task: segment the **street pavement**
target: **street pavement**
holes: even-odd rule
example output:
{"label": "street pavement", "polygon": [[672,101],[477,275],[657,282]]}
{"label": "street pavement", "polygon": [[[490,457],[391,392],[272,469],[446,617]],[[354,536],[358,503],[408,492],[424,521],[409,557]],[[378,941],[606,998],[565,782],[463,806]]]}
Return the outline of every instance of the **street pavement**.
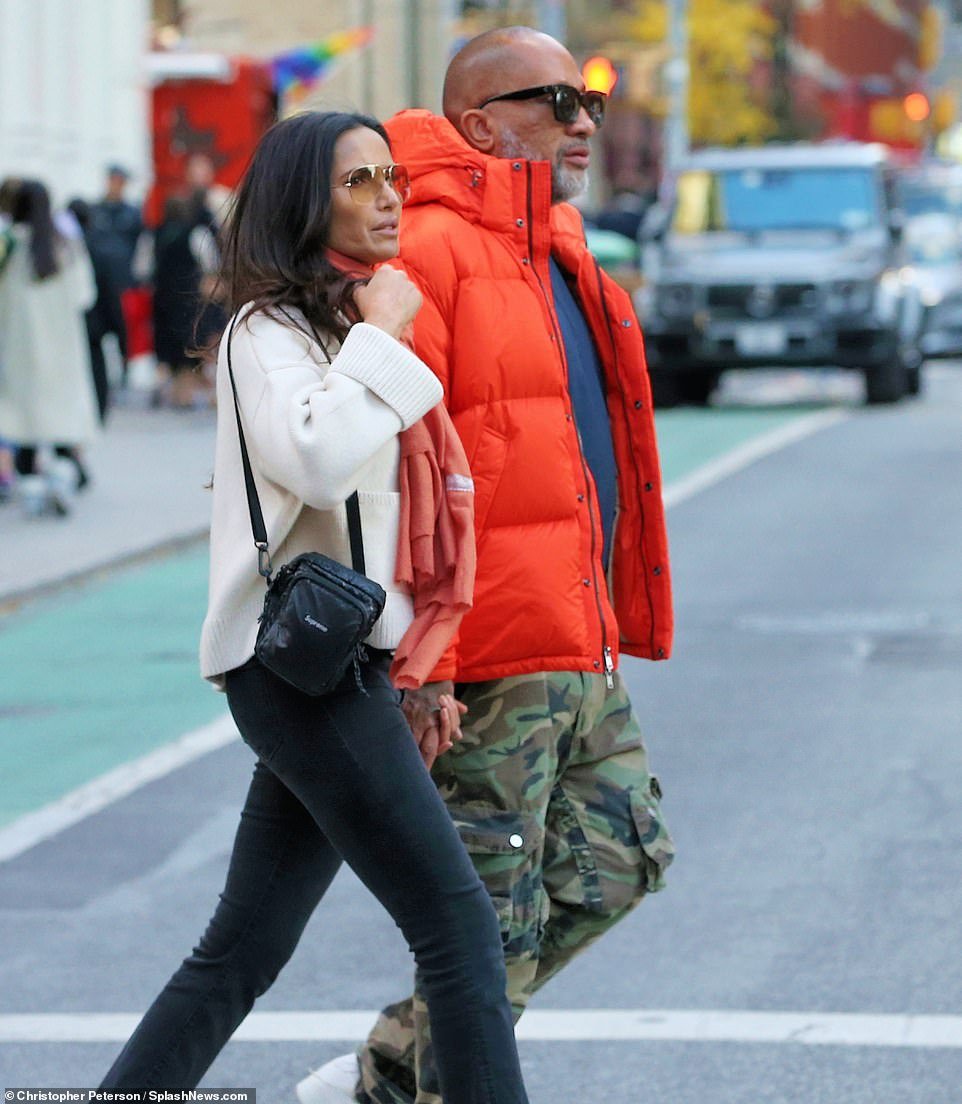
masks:
{"label": "street pavement", "polygon": [[[94,484],[77,499],[69,518],[26,519],[13,502],[0,509],[6,553],[0,560],[0,611],[8,610],[0,628],[0,773],[8,782],[0,794],[0,827],[55,801],[67,801],[76,814],[76,790],[127,764],[134,764],[225,716],[224,701],[198,678],[196,644],[206,602],[206,531],[208,522],[214,415],[210,410],[179,412],[120,406],[88,457]],[[786,407],[734,405],[722,411],[668,410],[658,417],[665,477],[670,486],[748,443],[805,421],[811,407],[793,404]]]}
{"label": "street pavement", "polygon": [[[210,509],[209,484],[213,468],[215,411],[205,408],[182,411],[148,408],[144,393],[135,391],[127,404],[115,407],[101,436],[87,451],[85,461],[93,477],[91,486],[75,498],[69,517],[27,518],[14,501],[0,508],[3,554],[0,558],[0,609],[60,585],[80,580],[96,572],[202,540],[208,531]],[[813,399],[851,401],[855,394],[843,376],[817,391],[804,379],[796,406],[763,405],[745,409],[735,405],[721,418],[699,411],[669,411],[658,414],[666,483],[748,438],[795,419]],[[772,393],[784,404],[786,385],[784,374]],[[740,393],[737,383],[733,390],[737,405]]]}
{"label": "street pavement", "polygon": [[0,557],[0,711],[0,826],[28,813],[224,714],[224,702],[199,679],[196,642],[206,601],[206,536],[209,526],[215,419],[213,410],[150,409],[141,391],[112,410],[105,430],[84,457],[93,478],[89,487],[75,498],[68,517],[27,517],[15,499],[0,507],[3,553]]}
{"label": "street pavement", "polygon": [[[209,407],[182,411],[148,408],[146,389],[134,389],[125,403],[113,407],[105,430],[87,451],[86,463],[94,478],[90,488],[76,497],[69,517],[27,518],[14,502],[0,508],[3,554],[0,558],[0,609],[60,585],[83,579],[92,573],[201,540],[207,533],[210,511],[209,483],[213,465],[215,411]],[[665,481],[670,482],[743,441],[780,426],[821,405],[858,403],[860,385],[850,377],[837,374],[813,383],[811,374],[777,373],[760,381],[725,381],[721,397],[725,416],[698,410],[659,411],[659,432]]]}
{"label": "street pavement", "polygon": [[[823,398],[821,428],[717,479],[690,482],[669,513],[679,620],[677,653],[668,664],[625,663],[625,673],[643,724],[680,853],[668,885],[539,995],[532,1013],[558,1012],[574,1038],[522,1042],[521,1052],[533,1104],[654,1101],[664,1104],[958,1104],[962,1097],[958,915],[962,909],[962,844],[957,806],[962,780],[962,607],[957,554],[962,541],[962,375],[950,367],[933,371],[923,401],[864,411],[853,396]],[[237,741],[137,789],[0,866],[0,1083],[92,1085],[117,1052],[125,1027],[98,1027],[94,1013],[137,1015],[195,941],[215,901],[252,763]],[[167,698],[176,708],[156,723],[156,740],[204,721],[186,713],[223,707],[197,684],[192,623],[175,611],[203,612],[203,545],[199,544],[20,604],[0,633],[0,669],[13,672],[17,690],[0,703],[0,757],[13,742],[32,754],[0,761],[0,773],[27,783],[79,743],[103,744],[118,723],[110,699],[126,698],[129,718],[152,714]],[[313,920],[291,964],[258,1011],[297,1016],[371,1009],[398,997],[411,968],[397,931],[352,877],[341,874]],[[734,382],[730,409],[666,412],[659,429],[671,487],[812,414],[813,392],[790,378],[788,407],[750,408],[751,385]],[[359,1033],[317,1032],[315,1041],[287,1021],[227,1047],[204,1083],[257,1087],[262,1102],[293,1101],[292,1086],[308,1065],[342,1052]],[[86,616],[100,618],[118,649],[90,657],[55,710],[42,712],[50,686],[30,689],[30,671],[52,643],[72,657]],[[665,1039],[586,1032],[591,1008],[621,1012],[618,1028],[675,1025]],[[839,1013],[864,1044],[806,1045]],[[718,1042],[696,1016],[716,1009],[730,1034]],[[209,433],[209,414],[160,432]],[[937,1045],[932,1016],[956,1032],[950,1045]],[[779,1015],[799,1013],[808,1026],[777,1029]],[[99,682],[102,700],[88,702],[80,691]],[[162,621],[170,638],[143,643]],[[894,1023],[904,1031],[899,1046],[882,1029]],[[172,493],[179,494],[196,474],[189,466]],[[149,437],[161,423],[139,423]]]}
{"label": "street pavement", "polygon": [[210,494],[205,488],[212,474],[214,439],[214,411],[207,409],[180,411],[149,408],[136,392],[133,404],[113,409],[104,433],[88,448],[86,461],[93,477],[90,487],[76,497],[69,517],[27,518],[14,501],[0,507],[0,529],[3,535],[3,553],[0,557],[0,606],[44,589],[167,547],[174,547],[203,537],[209,524]]}

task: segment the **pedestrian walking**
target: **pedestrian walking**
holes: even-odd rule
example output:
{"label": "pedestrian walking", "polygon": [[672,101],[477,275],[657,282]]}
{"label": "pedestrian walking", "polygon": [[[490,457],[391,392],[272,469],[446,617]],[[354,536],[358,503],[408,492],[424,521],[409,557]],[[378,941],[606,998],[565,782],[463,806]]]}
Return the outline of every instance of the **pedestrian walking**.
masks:
{"label": "pedestrian walking", "polygon": [[[574,58],[554,38],[524,27],[493,31],[468,42],[450,63],[444,84],[444,118],[422,111],[404,111],[386,124],[394,149],[411,173],[412,195],[406,214],[400,257],[426,297],[414,327],[414,348],[444,384],[445,401],[467,451],[476,488],[477,576],[474,605],[428,684],[409,698],[409,716],[427,759],[433,758],[439,733],[434,711],[440,695],[456,694],[467,707],[461,740],[436,760],[433,776],[499,913],[511,1003],[519,1017],[533,993],[661,884],[673,851],[639,724],[618,669],[619,652],[655,660],[668,658],[673,634],[668,554],[651,398],[641,333],[629,299],[588,254],[580,215],[568,202],[585,189],[592,137],[604,119],[605,95],[586,90]],[[359,1056],[345,1054],[304,1079],[296,1088],[303,1104],[351,1100],[427,1104],[450,1101],[436,1068],[422,986],[412,998],[385,1009]]]}
{"label": "pedestrian walking", "polygon": [[184,169],[184,176],[190,200],[197,214],[198,221],[202,221],[216,231],[220,230],[228,214],[232,195],[231,190],[217,181],[214,160],[210,154],[202,152],[195,152],[188,157]]}
{"label": "pedestrian walking", "polygon": [[152,270],[153,296],[154,346],[162,379],[160,398],[176,408],[189,409],[206,390],[200,366],[202,360],[198,351],[204,342],[215,336],[209,325],[202,333],[199,323],[205,308],[205,286],[216,273],[220,258],[213,232],[192,201],[186,197],[171,196],[166,201],[162,220],[154,232],[152,261],[146,262]]}
{"label": "pedestrian walking", "polygon": [[[0,187],[0,210],[10,218],[10,244],[0,275],[0,437],[16,445],[15,464],[24,503],[29,513],[68,514],[73,491],[89,481],[81,450],[98,435],[98,416],[91,372],[84,314],[94,301],[96,293],[93,272],[83,241],[65,238],[55,227],[48,190],[40,181],[8,178]],[[43,453],[52,451],[55,458],[44,461]]]}
{"label": "pedestrian walking", "polygon": [[92,246],[90,232],[90,206],[78,196],[70,201],[67,208],[81,230],[91,262],[96,284],[96,300],[85,315],[91,369],[101,425],[105,423],[110,403],[110,386],[106,358],[103,347],[103,339],[110,330],[110,318],[114,309],[112,304],[115,292],[111,271],[102,254]]}
{"label": "pedestrian walking", "polygon": [[[209,604],[201,641],[201,673],[223,689],[243,739],[258,757],[219,903],[206,932],[151,1007],[105,1078],[104,1087],[194,1087],[244,1016],[281,970],[342,861],[346,861],[391,914],[413,950],[432,1022],[439,1075],[448,1104],[524,1104],[496,914],[423,763],[389,676],[390,653],[396,648],[395,679],[419,683],[418,670],[431,670],[455,630],[473,579],[458,568],[474,559],[471,514],[455,513],[471,481],[453,429],[436,456],[444,471],[446,450],[461,457],[440,483],[451,495],[425,502],[423,489],[435,486],[422,434],[443,442],[446,422],[438,379],[401,341],[422,300],[409,278],[391,267],[367,268],[395,256],[406,180],[379,122],[362,115],[303,113],[277,124],[261,141],[241,188],[225,239],[225,279],[233,320],[220,346]],[[315,550],[350,563],[346,499],[357,491],[367,573],[388,592],[384,610],[367,642],[367,658],[327,696],[311,697],[273,675],[253,654],[264,590],[253,548],[238,423],[242,425],[271,547],[279,559]],[[439,725],[447,742],[457,735],[460,714],[451,695],[441,695]]]}
{"label": "pedestrian walking", "polygon": [[131,176],[124,166],[114,163],[107,168],[105,194],[101,200],[90,205],[88,222],[84,227],[84,234],[99,277],[98,296],[95,311],[91,318],[92,330],[99,342],[111,334],[117,341],[122,363],[122,383],[126,385],[128,370],[128,338],[122,297],[137,284],[133,272],[133,259],[144,227],[140,209],[124,197]]}
{"label": "pedestrian walking", "polygon": [[[204,249],[214,262],[218,263],[219,237],[224,221],[229,211],[232,194],[230,189],[217,182],[214,160],[208,153],[198,152],[188,158],[185,167],[185,179],[188,189],[188,201],[195,226],[209,232],[204,237]],[[201,348],[222,331],[226,322],[226,312],[220,299],[218,282],[209,265],[202,264],[200,283],[200,310],[196,321],[197,343]],[[190,377],[202,394],[207,380],[207,364],[202,364],[200,372]],[[195,237],[203,231],[197,230]]]}

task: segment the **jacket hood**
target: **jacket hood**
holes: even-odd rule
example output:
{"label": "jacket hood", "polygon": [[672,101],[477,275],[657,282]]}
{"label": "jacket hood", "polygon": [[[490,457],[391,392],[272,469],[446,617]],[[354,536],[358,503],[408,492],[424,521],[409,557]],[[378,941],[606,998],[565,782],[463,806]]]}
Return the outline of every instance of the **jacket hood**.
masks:
{"label": "jacket hood", "polygon": [[[422,109],[407,109],[393,116],[386,124],[395,160],[407,167],[411,178],[411,195],[405,206],[412,207],[435,203],[453,210],[466,219],[497,229],[511,225],[527,205],[525,195],[513,167],[518,159],[492,157],[472,147],[446,118]],[[572,256],[583,253],[585,242],[581,213],[569,203],[550,205],[551,171],[548,161],[530,162],[530,184],[536,208],[550,207],[551,238],[554,251]]]}
{"label": "jacket hood", "polygon": [[485,178],[491,164],[498,161],[471,147],[447,119],[422,109],[409,109],[399,113],[386,122],[394,159],[408,168],[411,180],[411,195],[407,203],[410,207],[437,201],[467,217],[479,217],[482,208],[480,184]]}

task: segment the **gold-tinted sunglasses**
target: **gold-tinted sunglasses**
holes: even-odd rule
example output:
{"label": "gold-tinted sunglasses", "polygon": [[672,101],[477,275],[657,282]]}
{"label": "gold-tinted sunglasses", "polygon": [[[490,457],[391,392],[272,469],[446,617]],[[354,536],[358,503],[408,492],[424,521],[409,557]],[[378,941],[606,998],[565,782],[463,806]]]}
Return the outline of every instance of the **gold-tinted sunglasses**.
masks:
{"label": "gold-tinted sunglasses", "polygon": [[385,183],[389,184],[403,203],[410,195],[410,181],[408,172],[405,166],[394,163],[385,165],[366,164],[352,169],[346,181],[334,187],[346,187],[354,204],[367,205],[375,202]]}

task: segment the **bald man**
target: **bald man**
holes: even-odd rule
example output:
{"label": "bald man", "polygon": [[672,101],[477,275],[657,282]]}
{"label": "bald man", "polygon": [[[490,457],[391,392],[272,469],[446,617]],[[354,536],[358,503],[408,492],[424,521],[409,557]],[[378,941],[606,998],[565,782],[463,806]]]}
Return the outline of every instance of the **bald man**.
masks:
{"label": "bald man", "polygon": [[[387,123],[395,159],[410,171],[413,192],[402,219],[401,258],[425,297],[413,331],[416,351],[444,383],[445,401],[471,460],[475,487],[478,566],[474,605],[428,684],[405,701],[413,734],[500,914],[512,1009],[520,1017],[532,993],[661,884],[673,851],[640,729],[618,669],[619,652],[660,661],[671,651],[672,617],[667,548],[651,399],[641,336],[629,299],[588,254],[580,216],[569,202],[586,188],[591,139],[604,120],[605,96],[585,90],[577,64],[560,42],[526,27],[492,31],[469,42],[451,62],[444,85],[444,118],[422,111],[404,111]],[[414,997],[385,1009],[360,1053],[335,1059],[297,1085],[301,1104],[365,1101],[381,1104],[440,1104],[425,1007],[416,985]],[[454,692],[466,708],[461,741],[446,747],[435,723],[438,694]]]}

